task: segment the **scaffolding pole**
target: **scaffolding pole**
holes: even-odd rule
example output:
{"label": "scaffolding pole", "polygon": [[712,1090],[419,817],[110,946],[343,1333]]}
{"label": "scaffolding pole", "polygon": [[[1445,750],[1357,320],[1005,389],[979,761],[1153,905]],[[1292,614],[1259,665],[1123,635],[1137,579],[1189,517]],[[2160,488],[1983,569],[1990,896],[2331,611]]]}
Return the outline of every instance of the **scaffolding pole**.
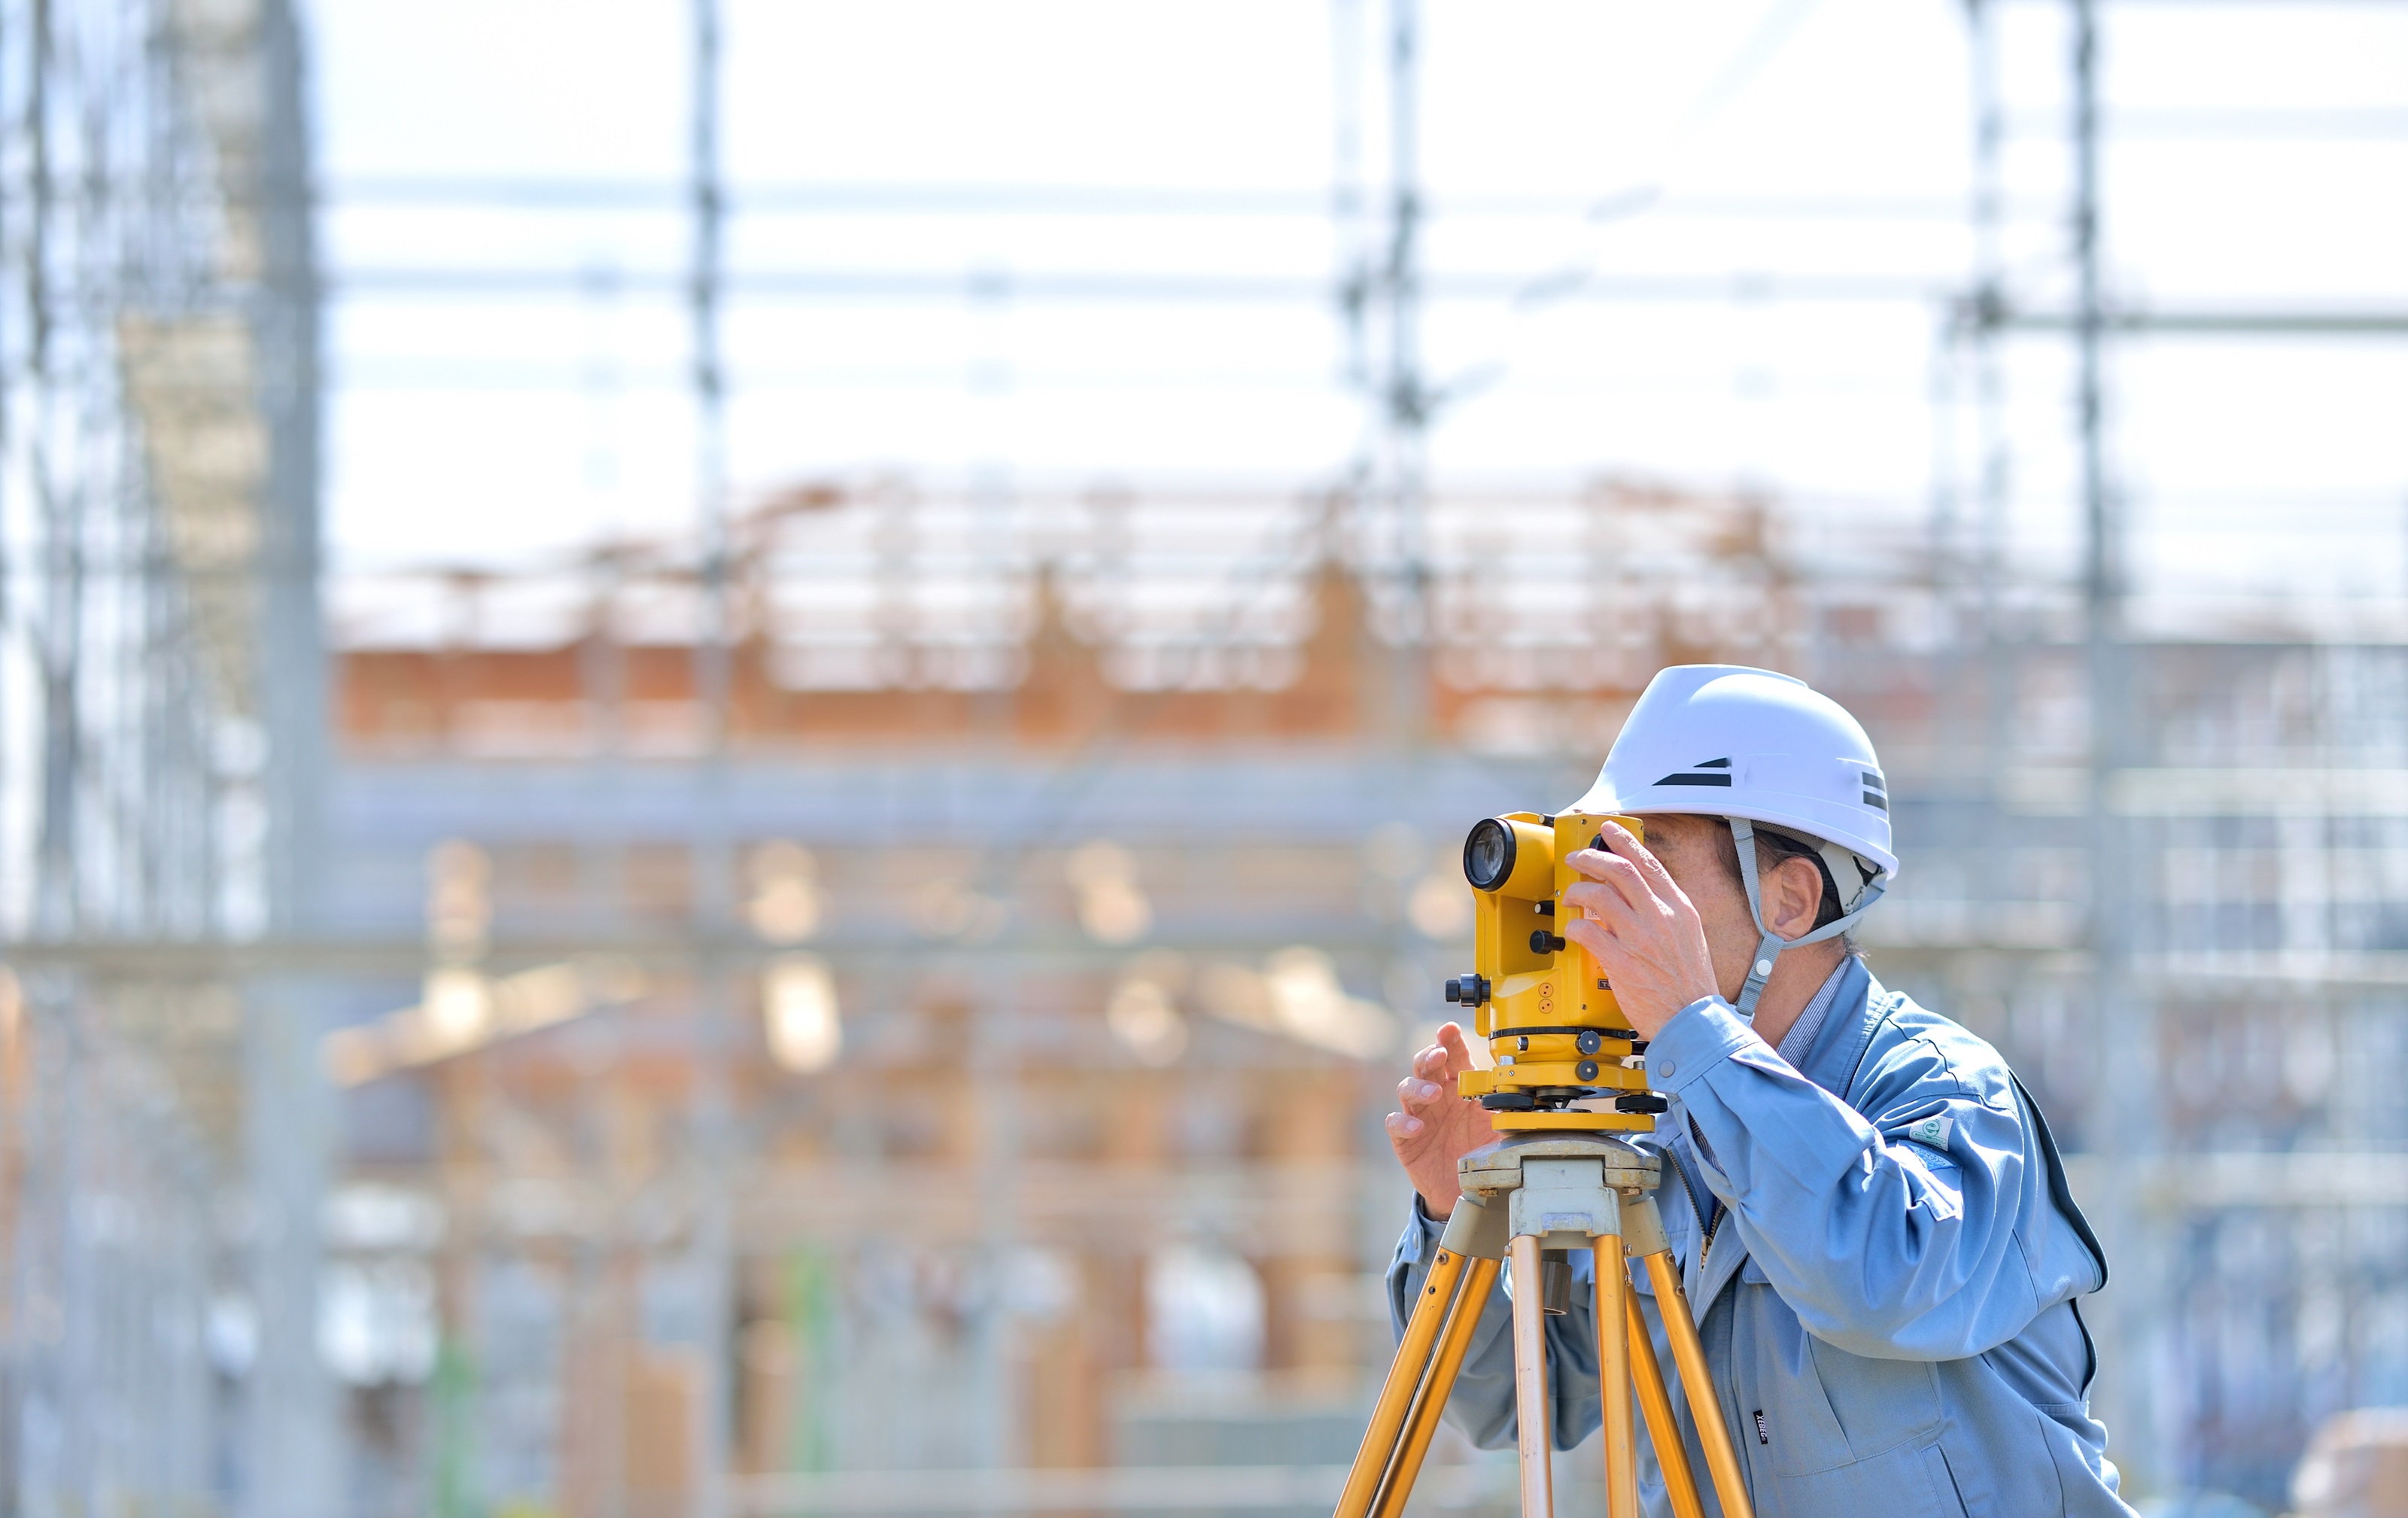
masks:
{"label": "scaffolding pole", "polygon": [[[722,333],[725,205],[722,153],[723,15],[720,0],[693,0],[690,165],[694,241],[691,300],[696,501],[702,552],[702,636],[695,644],[695,689],[706,731],[703,763],[696,766],[695,925],[703,945],[719,942],[733,929],[733,855],[724,802],[733,717],[733,610],[729,558],[729,477]],[[702,1342],[694,1511],[698,1518],[726,1518],[735,1423],[727,1368],[735,1347],[736,1287],[731,1211],[737,1153],[729,1080],[735,993],[730,964],[706,948],[699,967],[694,1100],[698,1190],[690,1248]]]}
{"label": "scaffolding pole", "polygon": [[2143,1178],[2156,1150],[2157,988],[2137,983],[2132,971],[2141,890],[2131,841],[2136,822],[2113,803],[2120,773],[2138,762],[2133,742],[2143,724],[2130,704],[2145,695],[2131,681],[2122,621],[2125,594],[2121,503],[2109,477],[2103,417],[2105,310],[2100,255],[2100,111],[2096,0],[2071,0],[2071,69],[2073,161],[2071,228],[2075,278],[2075,416],[2084,535],[2083,591],[2090,734],[2087,828],[2091,855],[2092,995],[2100,1036],[2086,1127],[2088,1147],[2104,1159],[2105,1194],[2097,1200],[2117,1286],[2110,1297],[2105,1411],[2126,1469],[2143,1490],[2162,1477],[2164,1464],[2156,1425],[2151,1381],[2157,1359],[2157,1308],[2164,1273],[2158,1226],[2144,1210]]}

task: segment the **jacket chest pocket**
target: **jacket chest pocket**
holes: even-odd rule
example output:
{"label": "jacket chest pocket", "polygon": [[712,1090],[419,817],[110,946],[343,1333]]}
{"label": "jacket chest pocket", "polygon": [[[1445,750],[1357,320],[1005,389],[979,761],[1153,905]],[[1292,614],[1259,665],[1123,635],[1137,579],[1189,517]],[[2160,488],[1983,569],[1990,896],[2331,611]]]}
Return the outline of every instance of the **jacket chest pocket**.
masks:
{"label": "jacket chest pocket", "polygon": [[1931,1441],[1941,1424],[1941,1405],[1935,1368],[1925,1362],[1874,1360],[1852,1355],[1811,1337],[1770,1286],[1742,1281],[1734,1325],[1733,1365],[1741,1369],[1739,1426],[1733,1430],[1756,1466],[1781,1475],[1806,1475],[1853,1464],[1906,1445]]}

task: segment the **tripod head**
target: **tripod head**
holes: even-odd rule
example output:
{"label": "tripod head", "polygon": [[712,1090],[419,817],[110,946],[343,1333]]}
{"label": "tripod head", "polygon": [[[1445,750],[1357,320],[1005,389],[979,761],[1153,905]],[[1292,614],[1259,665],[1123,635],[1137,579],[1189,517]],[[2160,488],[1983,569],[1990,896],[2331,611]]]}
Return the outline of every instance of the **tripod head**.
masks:
{"label": "tripod head", "polygon": [[[1487,1040],[1496,1067],[1461,1075],[1458,1090],[1478,1097],[1498,1133],[1549,1129],[1651,1131],[1669,1103],[1648,1091],[1645,1072],[1623,1062],[1645,1048],[1625,1023],[1606,980],[1589,952],[1563,937],[1563,890],[1582,879],[1563,863],[1570,853],[1598,844],[1602,827],[1619,825],[1636,838],[1643,833],[1637,818],[1572,812],[1555,815],[1517,812],[1484,820],[1471,829],[1464,849],[1465,872],[1476,894],[1475,969],[1446,982],[1446,999],[1472,1010],[1475,1035]],[[1571,1102],[1611,1095],[1613,1111],[1573,1110]]]}

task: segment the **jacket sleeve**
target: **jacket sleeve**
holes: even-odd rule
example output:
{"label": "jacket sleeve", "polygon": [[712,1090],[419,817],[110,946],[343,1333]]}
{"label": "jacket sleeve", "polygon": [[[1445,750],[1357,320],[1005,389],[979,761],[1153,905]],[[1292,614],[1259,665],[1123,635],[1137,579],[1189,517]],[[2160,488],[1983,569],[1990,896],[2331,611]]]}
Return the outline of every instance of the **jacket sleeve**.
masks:
{"label": "jacket sleeve", "polygon": [[[1510,1305],[1502,1272],[1490,1294],[1443,1416],[1480,1448],[1512,1447],[1517,1433]],[[1593,1293],[1589,1251],[1570,1252],[1576,1282],[1569,1312],[1546,1320],[1555,1448],[1570,1451],[1602,1424],[1593,1327]],[[1388,1272],[1386,1283],[1393,1328],[1399,1340],[1439,1245],[1444,1224],[1426,1219],[1417,1200]]]}
{"label": "jacket sleeve", "polygon": [[2029,1210],[2047,1206],[2044,1167],[2001,1062],[1995,1068],[1961,1069],[1927,1038],[1903,1039],[1858,1083],[1862,1112],[1797,1073],[1717,996],[1684,1008],[1648,1047],[1651,1084],[1673,1098],[1672,1120],[1685,1125],[1700,1161],[1699,1169],[1770,1284],[1814,1336],[1856,1355],[1935,1361],[1978,1355],[2018,1334],[2046,1302],[2027,1264],[2016,1232]]}

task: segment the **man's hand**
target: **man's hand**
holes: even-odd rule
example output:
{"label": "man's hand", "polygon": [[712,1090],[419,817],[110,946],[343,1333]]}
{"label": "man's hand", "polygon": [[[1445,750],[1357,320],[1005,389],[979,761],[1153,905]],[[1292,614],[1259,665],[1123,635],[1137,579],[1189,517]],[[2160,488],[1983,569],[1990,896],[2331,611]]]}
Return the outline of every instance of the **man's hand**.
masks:
{"label": "man's hand", "polygon": [[1448,1022],[1438,1030],[1438,1042],[1421,1051],[1413,1060],[1413,1073],[1398,1083],[1401,1110],[1390,1113],[1385,1121],[1392,1145],[1431,1218],[1449,1218],[1460,1193],[1456,1163],[1461,1155],[1495,1138],[1487,1112],[1457,1091],[1457,1076],[1474,1067],[1460,1025]]}
{"label": "man's hand", "polygon": [[1585,849],[1571,853],[1565,863],[1589,880],[1570,885],[1563,894],[1564,905],[1583,914],[1562,924],[1561,936],[1587,950],[1599,966],[1630,1027],[1650,1040],[1684,1007],[1719,992],[1706,934],[1699,912],[1656,856],[1620,826],[1609,823],[1600,828],[1607,850]]}

